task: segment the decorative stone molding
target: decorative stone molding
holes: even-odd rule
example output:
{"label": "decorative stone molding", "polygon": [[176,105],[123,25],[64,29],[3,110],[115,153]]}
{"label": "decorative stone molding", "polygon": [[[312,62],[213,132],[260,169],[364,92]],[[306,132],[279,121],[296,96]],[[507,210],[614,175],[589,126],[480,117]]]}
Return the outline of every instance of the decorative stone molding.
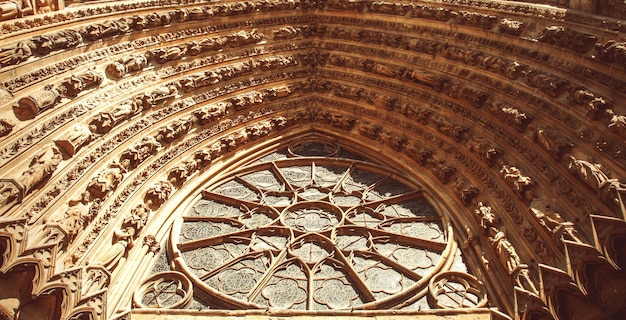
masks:
{"label": "decorative stone molding", "polygon": [[[6,104],[0,124],[0,165],[6,174],[0,182],[0,252],[0,281],[19,268],[42,270],[41,284],[22,303],[63,306],[62,318],[107,318],[128,316],[121,308],[105,309],[117,283],[143,281],[125,276],[127,268],[146,267],[163,242],[163,231],[153,223],[171,203],[234,158],[256,157],[252,153],[271,145],[280,148],[284,137],[292,138],[290,129],[335,133],[335,137],[395,155],[395,160],[437,188],[434,192],[453,212],[454,227],[466,226],[469,231],[459,239],[472,238],[469,260],[484,274],[495,278],[484,289],[471,279],[449,275],[448,280],[466,281],[465,292],[489,292],[492,305],[503,306],[509,314],[559,317],[547,297],[556,293],[571,301],[615,289],[582,275],[602,273],[617,284],[624,280],[615,274],[623,261],[613,250],[619,250],[620,223],[626,215],[623,180],[626,145],[619,139],[626,127],[624,115],[623,44],[613,32],[625,29],[617,20],[549,6],[489,1],[428,1],[416,4],[364,0],[319,2],[277,0],[268,2],[210,3],[199,1],[78,4],[63,11],[0,23],[0,75]],[[592,310],[603,312],[624,301],[601,298]],[[572,269],[565,273],[540,266],[539,271],[521,262],[532,261]],[[481,218],[479,205],[504,213],[492,221]],[[116,293],[110,305],[130,305],[130,296]],[[192,299],[176,307],[194,308],[201,303]],[[45,300],[67,291],[70,300]],[[606,216],[587,219],[588,214],[600,212]],[[430,297],[438,304],[436,288]],[[108,247],[98,254],[95,245]],[[518,309],[512,308],[513,291]]]}

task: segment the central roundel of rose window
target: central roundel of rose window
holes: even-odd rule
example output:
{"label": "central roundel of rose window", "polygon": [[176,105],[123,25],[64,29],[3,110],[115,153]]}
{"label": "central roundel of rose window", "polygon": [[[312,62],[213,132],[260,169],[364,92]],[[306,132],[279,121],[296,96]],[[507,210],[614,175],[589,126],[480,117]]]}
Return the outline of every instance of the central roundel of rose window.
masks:
{"label": "central roundel of rose window", "polygon": [[259,161],[235,171],[220,181],[207,185],[186,210],[173,229],[171,241],[177,267],[191,278],[197,299],[204,299],[225,309],[285,309],[308,310],[420,308],[429,280],[436,274],[448,268],[455,252],[450,230],[420,191],[400,177],[398,173],[378,165],[354,159],[319,157],[289,157],[285,155]]}

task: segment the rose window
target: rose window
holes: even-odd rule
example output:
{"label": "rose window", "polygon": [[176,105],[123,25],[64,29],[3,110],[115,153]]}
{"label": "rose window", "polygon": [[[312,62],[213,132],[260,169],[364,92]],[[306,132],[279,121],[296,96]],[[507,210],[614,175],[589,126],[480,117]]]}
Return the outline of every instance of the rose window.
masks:
{"label": "rose window", "polygon": [[217,182],[207,186],[185,211],[171,234],[177,268],[190,277],[197,296],[225,309],[290,309],[301,310],[415,308],[427,291],[429,281],[433,276],[450,268],[446,260],[454,259],[455,245],[451,238],[451,230],[418,188],[401,178],[401,174],[376,164],[338,156],[328,157],[324,146],[314,145],[324,157],[286,153],[264,158],[241,168]]}

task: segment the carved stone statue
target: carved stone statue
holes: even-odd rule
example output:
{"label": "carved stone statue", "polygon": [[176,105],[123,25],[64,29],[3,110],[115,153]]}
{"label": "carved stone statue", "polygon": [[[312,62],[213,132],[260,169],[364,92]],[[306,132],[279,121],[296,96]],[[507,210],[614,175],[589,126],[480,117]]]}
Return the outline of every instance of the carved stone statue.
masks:
{"label": "carved stone statue", "polygon": [[587,108],[587,116],[592,119],[596,120],[612,105],[602,97],[598,96],[591,92],[587,89],[583,87],[578,87],[570,90],[570,100],[576,104]]}
{"label": "carved stone statue", "polygon": [[538,128],[535,137],[537,141],[544,149],[550,153],[555,160],[560,161],[562,155],[570,151],[574,144],[568,139],[558,133],[552,128]]}
{"label": "carved stone statue", "polygon": [[598,51],[600,59],[610,62],[617,62],[622,64],[626,64],[626,42],[618,42],[614,40],[609,40],[605,45],[597,44],[595,49]]}
{"label": "carved stone statue", "polygon": [[477,108],[481,108],[486,105],[487,105],[490,100],[490,94],[486,92],[470,87],[463,87],[458,97],[457,98],[464,100],[468,102],[472,105]]}
{"label": "carved stone statue", "polygon": [[538,41],[565,48],[583,54],[589,51],[596,45],[597,37],[593,35],[580,32],[560,26],[548,26],[539,34]]}
{"label": "carved stone statue", "polygon": [[471,203],[473,199],[480,193],[479,189],[476,187],[467,183],[462,177],[458,177],[455,182],[455,189],[457,192],[457,194],[463,203],[467,205]]}
{"label": "carved stone statue", "polygon": [[131,210],[130,214],[126,216],[122,224],[122,228],[132,227],[138,234],[147,223],[151,210],[147,205],[142,203],[137,206]]}
{"label": "carved stone statue", "polygon": [[[10,48],[0,49],[0,67],[3,67],[12,65],[16,65],[25,61],[33,55],[33,51],[35,48],[35,44],[31,41],[23,41],[18,43],[15,47]],[[0,9],[2,5],[0,2]]]}
{"label": "carved stone statue", "polygon": [[383,128],[380,126],[376,124],[372,123],[362,123],[359,127],[358,129],[360,134],[361,134],[374,140],[377,140]]}
{"label": "carved stone statue", "polygon": [[147,94],[143,95],[142,100],[142,104],[144,109],[150,108],[156,105],[161,103],[166,100],[174,97],[178,93],[178,89],[176,85],[172,84],[166,84],[168,85],[163,85],[156,88]]}
{"label": "carved stone statue", "polygon": [[96,136],[92,133],[87,125],[81,124],[80,123],[73,126],[71,130],[64,135],[64,139],[55,140],[56,145],[66,153],[67,155],[72,156],[82,147],[90,143]]}
{"label": "carved stone statue", "polygon": [[230,104],[223,102],[218,102],[213,104],[208,105],[199,110],[194,111],[193,114],[196,119],[200,125],[204,125],[210,122],[215,119],[222,117],[226,114],[226,109]]}
{"label": "carved stone statue", "polygon": [[469,129],[463,125],[442,116],[435,116],[431,118],[433,123],[436,127],[437,130],[443,133],[459,142],[466,140],[466,135],[469,131]]}
{"label": "carved stone statue", "polygon": [[272,125],[270,121],[268,120],[264,120],[266,121],[260,121],[253,124],[245,127],[246,132],[252,140],[257,139],[264,136],[269,134],[270,133],[272,129]]}
{"label": "carved stone statue", "polygon": [[36,0],[37,14],[49,13],[53,11],[55,9],[55,5],[52,2],[52,0]]}
{"label": "carved stone statue", "polygon": [[498,28],[501,33],[509,34],[515,36],[520,36],[524,30],[525,24],[522,22],[505,18],[500,21]]}
{"label": "carved stone statue", "polygon": [[59,89],[64,89],[64,87],[54,88],[52,86],[48,86],[43,90],[37,91],[29,95],[18,100],[18,104],[12,108],[17,118],[21,120],[27,120],[32,119],[44,111],[53,107],[61,101],[63,92],[59,91]]}
{"label": "carved stone statue", "polygon": [[117,35],[123,34],[130,31],[130,24],[127,18],[122,18],[115,20],[107,20],[101,23],[94,23],[87,26],[83,32],[85,36],[88,40],[94,41]]}
{"label": "carved stone statue", "polygon": [[520,266],[521,262],[520,258],[516,252],[515,248],[513,246],[506,237],[505,232],[495,229],[491,231],[496,233],[491,237],[489,239],[499,256],[502,263],[506,268],[509,274],[512,274],[516,272]]}
{"label": "carved stone statue", "polygon": [[188,49],[190,54],[195,56],[202,52],[216,51],[221,49],[228,43],[228,38],[224,36],[220,36],[216,37],[212,37],[206,38],[198,42],[196,41],[192,41],[188,43]]}
{"label": "carved stone statue", "polygon": [[7,119],[4,119],[0,118],[0,137],[2,137],[8,135],[12,130],[15,125],[13,122]]}
{"label": "carved stone statue", "polygon": [[135,54],[117,60],[110,64],[106,68],[106,73],[110,76],[116,78],[121,78],[131,72],[139,71],[148,66],[148,60],[146,56],[142,54]]}
{"label": "carved stone statue", "polygon": [[150,252],[154,254],[158,253],[160,250],[160,245],[158,241],[154,235],[146,235],[143,239],[143,245],[148,247],[148,252]]}
{"label": "carved stone statue", "polygon": [[515,129],[520,132],[524,132],[531,120],[525,113],[503,102],[493,102],[492,105],[491,110],[496,113],[500,114],[504,119],[506,123]]}
{"label": "carved stone statue", "polygon": [[432,151],[420,146],[417,146],[412,144],[407,147],[407,149],[410,157],[417,162],[422,165],[425,165],[432,156]]}
{"label": "carved stone statue", "polygon": [[193,124],[193,118],[188,118],[184,119],[178,119],[169,124],[165,126],[160,128],[157,134],[156,138],[159,142],[163,143],[167,143],[171,142],[176,139],[181,137],[190,130]]}
{"label": "carved stone statue", "polygon": [[231,98],[230,102],[237,111],[245,109],[245,108],[260,104],[264,102],[264,94],[257,91],[253,91],[248,93],[236,96]]}
{"label": "carved stone statue", "polygon": [[103,169],[92,179],[87,188],[87,189],[95,198],[102,199],[111,191],[115,189],[122,180],[127,170],[122,164],[116,162],[112,162],[108,167]]}
{"label": "carved stone statue", "polygon": [[168,47],[155,49],[147,52],[147,56],[149,60],[154,61],[160,64],[163,64],[169,61],[177,60],[182,58],[186,53],[188,49],[186,45],[176,45]]}
{"label": "carved stone statue", "polygon": [[10,0],[6,1],[0,1],[0,21],[8,20],[20,17],[31,14],[33,14],[33,9],[29,1],[25,0]]}
{"label": "carved stone statue", "polygon": [[186,179],[196,171],[201,160],[194,159],[190,159],[184,161],[169,172],[168,179],[172,184],[180,186]]}
{"label": "carved stone statue", "polygon": [[160,148],[161,148],[161,144],[152,136],[144,136],[142,140],[129,148],[122,153],[120,157],[120,162],[124,162],[128,163],[128,169],[134,169],[140,164],[153,154]]}
{"label": "carved stone statue", "polygon": [[448,183],[452,177],[456,172],[456,168],[447,162],[445,161],[440,161],[432,159],[431,159],[430,163],[431,161],[432,170],[443,183]]}
{"label": "carved stone statue", "polygon": [[512,166],[510,167],[505,165],[504,164],[500,172],[504,175],[503,176],[504,180],[508,182],[513,188],[516,192],[520,198],[523,198],[525,192],[528,187],[532,186],[533,182],[531,178],[523,175],[519,169]]}
{"label": "carved stone statue", "polygon": [[248,44],[252,44],[256,43],[260,41],[264,38],[264,35],[260,33],[255,29],[253,29],[249,32],[244,30],[234,33],[227,35],[230,45],[233,47],[238,47],[243,46]]}
{"label": "carved stone statue", "polygon": [[422,70],[407,69],[402,77],[408,80],[425,86],[430,87],[437,91],[442,92],[448,82],[450,82],[450,79],[446,77],[430,73],[426,71]]}
{"label": "carved stone statue", "polygon": [[490,166],[494,165],[496,158],[502,153],[497,148],[489,144],[485,139],[478,137],[472,137],[468,143],[468,149],[472,152],[479,156],[484,162]]}
{"label": "carved stone statue", "polygon": [[273,30],[272,31],[272,32],[274,40],[282,40],[289,39],[293,38],[298,35],[298,30],[292,26],[288,26]]}
{"label": "carved stone statue", "polygon": [[539,89],[553,98],[557,98],[563,94],[569,87],[569,81],[541,71],[534,69],[526,72],[526,82],[531,86]]}
{"label": "carved stone statue", "polygon": [[88,191],[84,191],[78,199],[71,199],[68,204],[69,206],[61,219],[50,221],[60,225],[65,231],[70,239],[73,239],[91,219],[90,212],[90,195]]}
{"label": "carved stone statue", "polygon": [[479,201],[476,208],[474,211],[479,220],[480,225],[486,232],[490,230],[490,228],[494,227],[497,221],[497,217],[493,212],[491,207],[486,205]]}
{"label": "carved stone statue", "polygon": [[194,153],[194,159],[195,159],[198,166],[198,167],[202,167],[206,166],[211,163],[212,159],[211,152],[208,151],[210,150],[206,150],[202,149],[203,150],[199,150]]}
{"label": "carved stone statue", "polygon": [[626,134],[626,115],[619,115],[612,109],[608,109],[607,111],[606,109],[606,114],[610,117],[610,121],[607,127],[611,131],[622,135],[623,137],[625,132]]}
{"label": "carved stone statue", "polygon": [[[287,126],[287,118],[286,118],[282,116],[278,116],[280,117],[275,117],[270,120],[271,123],[274,129],[279,130],[281,130]],[[351,122],[350,128],[351,128],[355,125],[354,124],[356,121],[354,119],[352,120],[353,121],[347,120]]]}
{"label": "carved stone statue", "polygon": [[406,116],[415,120],[423,124],[427,124],[429,119],[433,112],[427,109],[414,104],[403,104],[400,108],[401,112]]}
{"label": "carved stone statue", "polygon": [[173,189],[172,184],[168,181],[159,181],[150,188],[146,193],[146,202],[150,205],[154,205],[158,206],[165,202],[169,197]]}
{"label": "carved stone statue", "polygon": [[563,236],[565,239],[578,242],[582,242],[578,236],[573,223],[565,221],[560,215],[552,209],[550,204],[544,200],[538,199],[534,199],[530,206],[530,210],[539,221],[539,223],[556,236],[559,237]]}
{"label": "carved stone statue", "polygon": [[104,253],[100,256],[101,258],[94,264],[101,265],[111,272],[116,268],[120,261],[134,245],[134,238],[137,232],[133,227],[125,227],[127,228],[115,230],[113,235],[112,242],[113,240],[112,246],[108,247]]}
{"label": "carved stone statue", "polygon": [[40,36],[34,37],[32,41],[35,43],[35,52],[40,55],[46,55],[53,51],[77,47],[78,45],[82,43],[82,36],[78,31],[70,29],[63,29],[65,30],[58,31]]}
{"label": "carved stone statue", "polygon": [[93,132],[103,134],[109,132],[111,129],[124,120],[129,118],[143,110],[143,96],[137,96],[123,102],[108,112],[102,112],[95,116],[90,123],[90,130]]}
{"label": "carved stone statue", "polygon": [[226,136],[220,139],[220,143],[222,144],[222,148],[229,151],[234,149],[238,146],[248,141],[249,136],[245,130],[240,130]]}
{"label": "carved stone statue", "polygon": [[73,75],[69,78],[64,81],[61,85],[65,87],[64,91],[66,96],[70,98],[76,97],[79,93],[86,89],[90,87],[99,85],[102,83],[103,79],[102,75],[98,72],[91,70],[87,71],[77,75]]}
{"label": "carved stone statue", "polygon": [[583,160],[579,160],[571,156],[569,158],[570,162],[568,166],[568,169],[579,177],[583,181],[593,189],[597,191],[600,189],[602,185],[611,179],[602,171],[602,165],[593,163]]}
{"label": "carved stone statue", "polygon": [[54,145],[47,145],[32,158],[29,164],[29,168],[22,173],[16,180],[24,189],[24,194],[27,194],[40,183],[50,177],[60,163],[64,159],[58,148]]}

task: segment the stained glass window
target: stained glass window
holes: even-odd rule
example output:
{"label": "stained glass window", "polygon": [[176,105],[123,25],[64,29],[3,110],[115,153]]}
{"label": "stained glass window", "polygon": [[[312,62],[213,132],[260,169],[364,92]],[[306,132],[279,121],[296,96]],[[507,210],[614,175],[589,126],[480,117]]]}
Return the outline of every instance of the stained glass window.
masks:
{"label": "stained glass window", "polygon": [[183,214],[173,236],[177,267],[189,276],[194,285],[194,294],[210,301],[214,307],[232,309],[264,309],[269,308],[303,310],[375,309],[395,308],[420,309],[427,303],[418,301],[424,297],[430,278],[444,271],[445,257],[454,258],[455,253],[450,229],[419,189],[401,178],[401,174],[378,164],[363,161],[329,143],[309,142],[294,144],[290,150],[267,155],[249,165],[234,171],[221,181],[206,186],[201,195]]}

